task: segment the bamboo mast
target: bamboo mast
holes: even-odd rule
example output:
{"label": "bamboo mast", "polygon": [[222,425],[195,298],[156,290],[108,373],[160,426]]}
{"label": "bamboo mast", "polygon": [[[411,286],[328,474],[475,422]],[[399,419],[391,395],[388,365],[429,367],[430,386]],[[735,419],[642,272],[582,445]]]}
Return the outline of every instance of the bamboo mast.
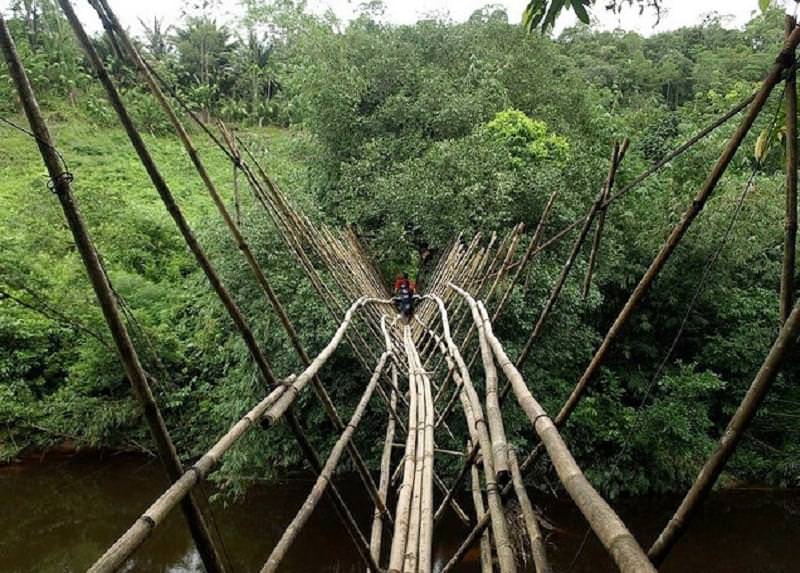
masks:
{"label": "bamboo mast", "polygon": [[[52,189],[60,202],[76,245],[112,336],[121,362],[143,412],[169,480],[173,482],[180,478],[183,468],[148,382],[147,377],[120,313],[112,288],[102,266],[95,246],[71,189],[72,176],[63,167],[48,129],[42,116],[36,98],[5,21],[0,13],[0,47],[3,51],[10,75],[14,83],[52,184]],[[200,509],[198,496],[184,498],[181,505],[191,533],[205,567],[210,572],[225,572],[225,567]]]}
{"label": "bamboo mast", "polygon": [[[703,208],[716,187],[766,102],[775,85],[779,82],[785,69],[790,65],[791,57],[800,40],[800,28],[796,27],[786,38],[782,51],[750,104],[746,114],[736,131],[731,137],[723,152],[680,221],[674,228],[642,277],[607,333],[575,387],[556,417],[555,422],[558,426],[563,425],[577,405],[590,381],[603,362],[613,343],[636,309],[671,256],[677,246]],[[609,201],[616,197],[612,196]]]}
{"label": "bamboo mast", "polygon": [[649,555],[655,564],[660,564],[686,529],[691,518],[710,492],[745,431],[755,416],[768,391],[779,373],[789,353],[795,348],[800,330],[800,302],[797,302],[786,320],[746,394],[730,421],[715,450],[706,462],[679,507],[649,551]]}
{"label": "bamboo mast", "polygon": [[[517,358],[515,365],[519,368],[523,367],[533,347],[540,337],[546,321],[559,298],[564,285],[585,241],[594,220],[599,213],[609,191],[609,184],[613,184],[613,178],[610,174],[608,180],[596,197],[592,206],[584,219],[582,228],[574,242],[572,249],[564,265],[558,278],[552,288],[548,298],[522,350]],[[610,173],[615,172],[615,164],[621,159],[619,146],[615,145],[610,164]]]}
{"label": "bamboo mast", "polygon": [[[785,84],[786,112],[786,172],[785,193],[786,201],[784,251],[780,296],[780,317],[781,323],[786,321],[793,305],[794,293],[797,227],[798,223],[797,206],[798,176],[797,105],[796,54],[792,52]],[[785,22],[785,35],[788,37],[797,24],[793,16],[787,15]]]}
{"label": "bamboo mast", "polygon": [[125,107],[119,94],[94,46],[74,12],[69,0],[58,0],[64,13],[106,92],[109,100],[125,130],[134,148],[167,210],[174,221],[185,241],[218,297],[228,312],[250,353],[262,373],[268,373],[267,378],[270,382],[274,382],[269,363],[260,349],[248,324],[197,240],[189,224],[157,167]]}
{"label": "bamboo mast", "polygon": [[629,139],[625,138],[621,143],[615,143],[610,163],[608,175],[605,183],[604,204],[600,206],[600,211],[597,216],[597,222],[594,235],[586,274],[582,290],[582,294],[583,300],[587,298],[591,285],[592,277],[596,263],[604,228],[607,210],[607,206],[604,206],[610,195],[615,183],[616,174],[623,160],[629,145]]}
{"label": "bamboo mast", "polygon": [[[262,380],[268,391],[275,387],[278,383],[265,356],[261,351],[249,326],[196,239],[189,225],[133,123],[103,63],[68,0],[58,0],[61,7],[107,94],[108,98],[149,176],[167,209],[178,227],[183,237],[236,326],[260,372]],[[361,557],[370,565],[368,544],[361,534],[355,521],[335,487],[331,486],[330,496]],[[287,424],[308,462],[317,474],[322,468],[322,464],[293,413],[289,410],[286,414]]]}

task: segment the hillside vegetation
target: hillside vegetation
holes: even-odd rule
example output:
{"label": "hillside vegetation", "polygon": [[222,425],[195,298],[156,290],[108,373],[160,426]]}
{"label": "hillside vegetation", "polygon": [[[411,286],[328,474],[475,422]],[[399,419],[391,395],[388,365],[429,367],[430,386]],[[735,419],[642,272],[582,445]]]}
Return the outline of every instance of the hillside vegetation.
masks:
{"label": "hillside vegetation", "polygon": [[[417,270],[422,249],[436,253],[459,233],[500,232],[519,222],[533,229],[552,190],[560,192],[549,227],[552,232],[586,211],[606,176],[613,142],[627,136],[632,142],[618,178],[623,185],[753,91],[781,48],[783,12],[770,10],[735,31],[712,15],[702,25],[646,37],[624,32],[596,32],[581,24],[555,38],[527,32],[494,7],[477,11],[466,23],[429,19],[408,27],[380,23],[380,2],[369,3],[352,23],[308,15],[302,3],[248,0],[241,18],[226,28],[203,10],[190,11],[179,23],[147,22],[141,48],[199,114],[232,124],[296,204],[314,219],[356,227],[387,278],[401,269]],[[750,383],[777,331],[784,211],[781,91],[776,90],[719,188],[657,282],[572,419],[565,436],[592,480],[611,495],[672,491],[690,482]],[[159,381],[155,391],[182,455],[196,456],[260,397],[260,386],[243,345],[182,242],[56,8],[46,1],[32,15],[21,1],[7,16],[60,151],[75,177],[75,191],[128,317],[146,366]],[[69,439],[82,446],[153,449],[117,359],[31,137],[0,123],[0,436],[0,457],[7,459]],[[548,411],[557,411],[633,287],[699,187],[736,124],[724,126],[609,210],[596,278],[586,301],[580,293],[589,251],[584,252],[523,374]],[[297,371],[300,365],[156,103],[100,34],[95,39],[168,182],[281,377]],[[798,360],[790,361],[728,469],[730,478],[786,485],[800,480]],[[322,348],[335,327],[240,177],[243,228],[311,354]],[[299,466],[301,454],[281,427],[251,434],[226,459],[218,478],[236,492],[255,477],[274,477]],[[496,330],[513,355],[523,344],[571,247],[567,241],[536,259]],[[346,351],[326,366],[322,377],[345,414],[366,378]],[[326,450],[335,436],[312,394],[301,397],[297,408],[316,445]],[[200,150],[214,179],[233,202],[231,164],[198,132]],[[673,350],[669,351],[710,257],[715,253],[745,191],[742,210]],[[25,126],[10,79],[0,67],[0,117]],[[525,446],[533,438],[525,417],[509,403],[508,432],[515,444]],[[376,410],[362,424],[360,443],[373,448],[385,422]],[[768,133],[771,144],[756,157],[756,136]]]}

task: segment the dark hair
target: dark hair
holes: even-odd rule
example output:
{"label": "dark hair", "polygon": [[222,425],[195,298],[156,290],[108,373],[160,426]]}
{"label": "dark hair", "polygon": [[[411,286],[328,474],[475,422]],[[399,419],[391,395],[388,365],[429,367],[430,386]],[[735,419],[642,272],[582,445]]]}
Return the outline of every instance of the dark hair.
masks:
{"label": "dark hair", "polygon": [[408,280],[409,276],[407,272],[403,272],[403,278]]}

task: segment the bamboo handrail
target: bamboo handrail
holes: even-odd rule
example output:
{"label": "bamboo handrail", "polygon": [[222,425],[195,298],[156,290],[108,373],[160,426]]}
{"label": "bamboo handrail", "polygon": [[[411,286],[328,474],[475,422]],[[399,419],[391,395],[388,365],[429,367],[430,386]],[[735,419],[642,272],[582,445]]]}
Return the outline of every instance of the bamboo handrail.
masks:
{"label": "bamboo handrail", "polygon": [[334,335],[326,346],[309,365],[297,379],[286,393],[280,397],[273,410],[264,416],[264,422],[268,425],[274,424],[290,406],[296,396],[317,373],[339,346],[352,320],[356,311],[367,303],[367,297],[363,297],[352,304],[346,312],[343,320]]}
{"label": "bamboo handrail", "polygon": [[[481,314],[486,336],[499,365],[512,385],[512,389],[520,406],[530,421],[533,428],[544,445],[562,484],[622,573],[640,573],[656,571],[639,545],[622,521],[586,478],[574,459],[559,433],[554,423],[532,395],[520,373],[508,356],[499,341],[495,336],[487,313],[482,309]],[[464,298],[472,298],[469,294],[462,290],[454,287]]]}
{"label": "bamboo handrail", "polygon": [[162,521],[165,516],[205,477],[227,451],[256,423],[271,425],[282,417],[308,382],[328,360],[338,346],[354,312],[360,307],[374,300],[364,297],[353,304],[345,320],[325,348],[300,375],[291,377],[285,382],[277,387],[273,391],[242,418],[204,455],[188,470],[181,475],[169,489],[140,516],[134,524],[92,567],[92,573],[115,570],[124,563]]}
{"label": "bamboo handrail", "polygon": [[325,348],[300,375],[290,377],[285,383],[280,385],[236,423],[229,430],[221,439],[190,468],[186,471],[136,521],[92,567],[92,573],[99,573],[105,571],[114,571],[125,562],[167,515],[211,470],[220,460],[223,455],[254,425],[267,423],[269,426],[282,417],[308,382],[328,360],[338,346],[354,312],[371,300],[364,297],[352,305],[345,320]]}
{"label": "bamboo handrail", "polygon": [[119,569],[163,521],[180,501],[186,497],[199,482],[206,477],[227,451],[231,449],[246,432],[257,426],[263,413],[270,408],[285,390],[285,386],[279,386],[240,419],[196,462],[141,514],[129,528],[89,569],[89,573],[113,572]]}
{"label": "bamboo handrail", "polygon": [[489,425],[492,444],[492,457],[494,461],[497,481],[501,486],[508,482],[511,478],[508,447],[501,411],[498,390],[498,376],[493,354],[486,337],[477,305],[473,299],[467,297],[466,301],[469,306],[478,335],[481,356],[485,377],[486,414]]}

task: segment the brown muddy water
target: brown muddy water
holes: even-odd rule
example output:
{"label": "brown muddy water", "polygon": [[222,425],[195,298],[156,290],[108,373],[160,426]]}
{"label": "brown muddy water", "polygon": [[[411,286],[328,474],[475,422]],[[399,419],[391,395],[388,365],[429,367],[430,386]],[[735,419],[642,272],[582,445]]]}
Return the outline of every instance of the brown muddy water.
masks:
{"label": "brown muddy water", "polygon": [[[84,571],[162,491],[165,483],[158,463],[137,457],[117,456],[101,460],[80,458],[50,460],[0,468],[0,573],[64,573]],[[800,491],[742,489],[718,492],[704,508],[661,572],[746,573],[800,573]],[[258,571],[310,488],[311,481],[297,480],[277,486],[255,486],[244,499],[226,507],[217,502],[213,509],[234,573]],[[284,572],[362,573],[363,568],[330,507],[323,502],[303,531],[281,567]],[[568,500],[535,499],[556,529],[549,535],[549,552],[556,572],[601,573],[616,571],[594,538],[589,537],[575,564],[570,566],[586,531],[586,524]],[[125,572],[189,573],[203,571],[178,511],[145,544],[126,567]],[[650,543],[679,500],[638,498],[614,504],[640,541]],[[448,559],[466,533],[459,521],[450,518],[436,531],[436,569]],[[342,489],[367,535],[371,511],[357,487],[348,487],[345,480]],[[473,552],[458,573],[478,572],[477,554]]]}

